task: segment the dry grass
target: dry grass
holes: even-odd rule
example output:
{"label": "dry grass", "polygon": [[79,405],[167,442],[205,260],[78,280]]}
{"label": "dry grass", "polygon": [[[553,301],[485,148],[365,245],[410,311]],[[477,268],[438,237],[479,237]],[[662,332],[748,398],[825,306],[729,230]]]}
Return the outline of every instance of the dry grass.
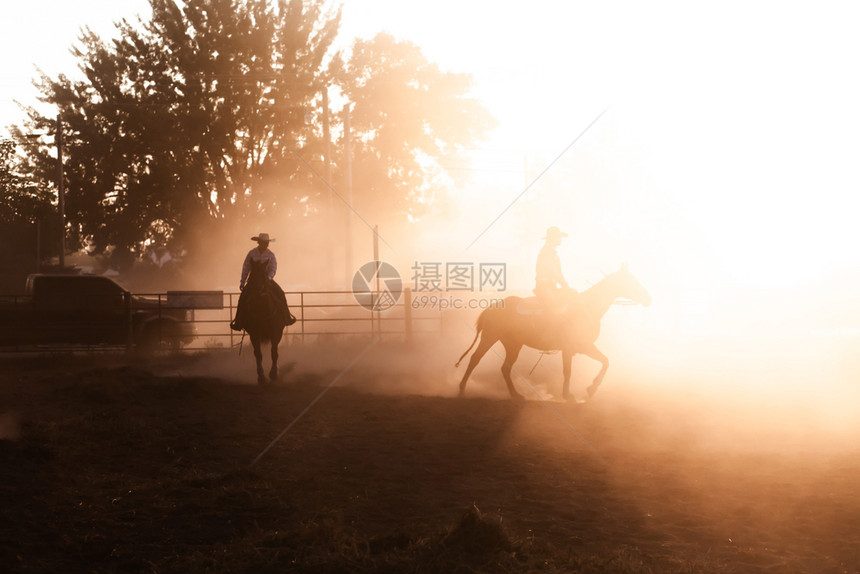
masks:
{"label": "dry grass", "polygon": [[[0,442],[0,501],[5,513],[0,529],[0,563],[5,571],[218,572],[855,572],[860,570],[860,503],[856,479],[860,464],[856,449],[811,456],[771,450],[729,450],[703,445],[689,420],[680,432],[668,432],[657,422],[667,415],[613,398],[586,406],[556,405],[559,415],[578,431],[575,436],[542,404],[480,398],[459,400],[443,397],[376,395],[349,388],[334,388],[254,468],[248,465],[317,395],[326,379],[306,372],[270,389],[205,376],[153,375],[154,365],[128,364],[121,358],[61,358],[5,360],[0,378],[0,408],[11,431]],[[587,439],[601,458],[583,445]]]}

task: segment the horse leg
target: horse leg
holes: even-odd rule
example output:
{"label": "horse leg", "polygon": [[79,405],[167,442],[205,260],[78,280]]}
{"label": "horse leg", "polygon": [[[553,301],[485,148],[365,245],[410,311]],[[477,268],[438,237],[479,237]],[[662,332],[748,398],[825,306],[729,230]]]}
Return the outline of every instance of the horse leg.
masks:
{"label": "horse leg", "polygon": [[510,374],[514,363],[517,359],[523,345],[522,344],[505,344],[506,356],[501,369],[502,373],[512,399],[520,400],[526,398],[515,390]]}
{"label": "horse leg", "polygon": [[467,381],[471,373],[486,353],[498,339],[491,339],[482,335],[481,341],[472,355],[459,387],[459,396],[463,396],[464,394]]}
{"label": "horse leg", "polygon": [[278,382],[279,371],[278,373],[278,362],[279,354],[278,350],[280,339],[279,337],[273,337],[271,343],[271,354],[272,366],[269,374],[269,378],[272,383]]}
{"label": "horse leg", "polygon": [[602,368],[591,384],[587,389],[588,397],[590,398],[594,395],[601,383],[605,375],[609,365],[609,360],[602,352],[598,350],[593,343],[582,351],[585,355],[598,361],[602,364]]}
{"label": "horse leg", "polygon": [[563,398],[568,399],[570,395],[569,388],[571,373],[572,360],[574,353],[569,350],[563,350],[562,354],[563,370]]}
{"label": "horse leg", "polygon": [[258,379],[258,384],[265,384],[266,380],[262,363],[263,359],[262,355],[261,342],[259,338],[251,335],[251,340],[255,356]]}

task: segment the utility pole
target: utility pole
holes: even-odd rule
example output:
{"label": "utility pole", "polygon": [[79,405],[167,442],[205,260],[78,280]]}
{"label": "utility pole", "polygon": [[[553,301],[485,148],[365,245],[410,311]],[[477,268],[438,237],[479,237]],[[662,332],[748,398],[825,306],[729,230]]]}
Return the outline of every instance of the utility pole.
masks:
{"label": "utility pole", "polygon": [[376,302],[372,306],[372,314],[375,310],[376,318],[376,329],[378,333],[381,333],[381,321],[379,313],[379,304],[381,296],[380,289],[381,287],[379,273],[381,265],[379,258],[378,237],[379,239],[378,225],[375,225],[373,229],[373,260],[375,264],[376,294],[371,300]]}
{"label": "utility pole", "polygon": [[333,288],[335,283],[334,260],[334,252],[335,240],[334,236],[335,222],[334,197],[332,173],[331,154],[331,144],[329,110],[328,91],[327,86],[323,90],[322,96],[323,114],[323,135],[325,142],[325,150],[326,182],[329,188],[328,199],[328,207],[326,219],[326,227],[325,234],[327,238],[326,251],[327,249],[328,284],[329,288]]}
{"label": "utility pole", "polygon": [[346,285],[351,285],[351,279],[354,272],[352,258],[352,213],[349,211],[353,209],[352,165],[351,145],[350,109],[351,104],[347,103],[345,107],[344,133],[346,179],[348,203],[346,214],[346,239],[345,243],[346,251],[345,273]]}
{"label": "utility pole", "polygon": [[60,223],[60,240],[59,263],[61,270],[65,270],[65,252],[66,248],[65,235],[66,231],[65,224],[64,193],[63,160],[63,128],[60,114],[57,114],[57,121],[56,131],[57,163],[58,208]]}
{"label": "utility pole", "polygon": [[35,229],[36,237],[35,245],[36,253],[35,268],[35,272],[38,273],[41,271],[41,219],[37,219],[36,222],[36,231]]}

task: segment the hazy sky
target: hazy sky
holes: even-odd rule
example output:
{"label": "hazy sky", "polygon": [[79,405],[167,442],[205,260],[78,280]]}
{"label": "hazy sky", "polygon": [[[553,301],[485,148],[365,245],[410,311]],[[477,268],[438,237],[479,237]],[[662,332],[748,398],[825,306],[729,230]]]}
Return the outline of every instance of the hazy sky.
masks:
{"label": "hazy sky", "polygon": [[[608,105],[610,110],[566,156],[581,195],[558,197],[537,185],[523,200],[547,201],[556,206],[527,221],[526,237],[539,236],[550,223],[570,228],[587,215],[620,238],[613,255],[627,252],[640,267],[660,258],[678,264],[698,280],[783,285],[860,267],[858,225],[860,98],[858,10],[852,2],[564,2],[541,0],[521,2],[346,0],[343,35],[367,37],[384,30],[422,46],[426,56],[448,70],[474,74],[474,92],[498,119],[499,129],[474,152],[477,182],[455,192],[467,204],[479,201],[487,218],[462,236],[468,242],[523,189],[525,183],[559,153]],[[0,126],[19,119],[13,100],[33,102],[34,64],[50,74],[75,71],[68,49],[83,24],[110,35],[113,20],[147,10],[144,0],[70,2],[55,0],[4,3],[0,31],[4,65],[0,74]],[[484,239],[501,244],[524,219],[519,204],[492,226]],[[621,206],[610,215],[594,211],[610,190]],[[571,229],[574,241],[593,241]]]}

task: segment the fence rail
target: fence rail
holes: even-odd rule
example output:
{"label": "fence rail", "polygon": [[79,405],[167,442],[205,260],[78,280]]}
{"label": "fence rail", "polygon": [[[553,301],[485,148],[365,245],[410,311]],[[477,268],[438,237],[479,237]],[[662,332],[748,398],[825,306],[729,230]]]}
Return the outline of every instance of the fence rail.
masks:
{"label": "fence rail", "polygon": [[[372,310],[358,303],[353,291],[285,291],[291,312],[298,319],[295,324],[287,328],[286,336],[305,340],[317,338],[365,335],[369,336],[398,337],[408,340],[415,334],[440,332],[441,326],[441,315],[438,311],[416,310],[412,309],[412,295],[410,289],[405,289],[399,301],[391,307],[384,310]],[[197,339],[194,345],[185,348],[190,350],[226,346],[222,341],[228,340],[231,348],[241,341],[242,333],[230,330],[229,325],[234,315],[240,293],[224,293],[224,310],[203,310],[195,312],[195,323],[198,327]],[[379,299],[384,292],[374,291],[367,294],[373,302]]]}
{"label": "fence rail", "polygon": [[[440,332],[441,328],[441,314],[438,310],[414,309],[411,290],[405,289],[399,300],[392,306],[383,310],[369,309],[358,302],[353,291],[286,291],[291,313],[297,318],[297,322],[288,328],[285,335],[288,339],[304,341],[316,338],[362,336],[378,336],[408,340],[416,334]],[[198,305],[182,306],[176,292],[163,293],[135,293],[131,298],[131,304],[127,311],[130,317],[141,300],[148,300],[150,312],[155,307],[157,316],[184,310],[185,318],[178,322],[191,326],[195,334],[194,340],[179,349],[186,351],[228,349],[241,344],[243,333],[230,330],[230,323],[234,317],[240,292],[208,292],[208,302],[202,308]],[[130,336],[109,343],[89,344],[28,344],[6,345],[3,350],[18,352],[42,352],[48,350],[92,351],[118,349],[128,349],[133,347]],[[20,305],[28,298],[13,296],[0,296],[2,302]],[[375,291],[362,294],[372,302],[380,300],[384,292]],[[220,304],[211,297],[216,294],[221,297]],[[15,329],[8,325],[1,328]]]}

